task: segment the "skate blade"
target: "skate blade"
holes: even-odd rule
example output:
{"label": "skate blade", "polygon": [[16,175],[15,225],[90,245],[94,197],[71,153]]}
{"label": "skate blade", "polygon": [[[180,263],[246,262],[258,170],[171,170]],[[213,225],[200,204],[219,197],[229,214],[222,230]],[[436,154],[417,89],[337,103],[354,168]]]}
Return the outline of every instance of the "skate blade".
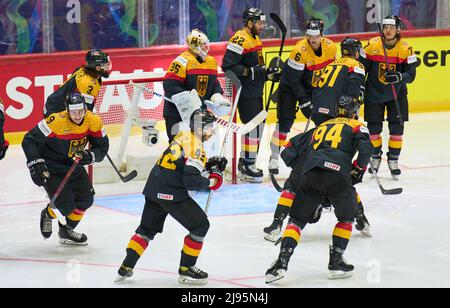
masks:
{"label": "skate blade", "polygon": [[88,246],[88,243],[87,242],[79,243],[69,240],[65,239],[59,239],[59,243],[62,245],[69,246]]}
{"label": "skate blade", "polygon": [[370,230],[370,227],[365,227],[364,229],[360,231],[361,233],[362,234],[367,237],[371,238],[373,237]]}
{"label": "skate blade", "polygon": [[249,177],[243,174],[238,174],[239,179],[244,182],[253,183],[262,183],[263,181],[263,177],[258,178],[254,177]]}
{"label": "skate blade", "polygon": [[281,236],[281,232],[275,232],[277,233],[272,232],[270,233],[265,233],[264,238],[266,240],[270,242],[274,242],[274,243],[278,241]]}
{"label": "skate blade", "polygon": [[132,276],[126,276],[116,275],[118,276],[114,279],[114,283],[119,284],[123,282],[128,278]]}
{"label": "skate blade", "polygon": [[329,271],[329,275],[328,278],[332,280],[337,279],[349,278],[350,277],[353,275],[353,271],[346,272],[342,271]]}
{"label": "skate blade", "polygon": [[191,285],[203,285],[207,284],[208,280],[207,278],[203,279],[196,279],[186,276],[181,276],[181,274],[178,278],[178,283],[182,284]]}
{"label": "skate blade", "polygon": [[394,179],[392,180],[399,181],[399,175],[395,175],[391,174],[391,177]]}
{"label": "skate blade", "polygon": [[285,274],[285,270],[281,269],[280,269],[278,270],[277,271],[277,275],[270,274],[266,274],[265,277],[265,283],[267,284],[275,282],[284,278]]}

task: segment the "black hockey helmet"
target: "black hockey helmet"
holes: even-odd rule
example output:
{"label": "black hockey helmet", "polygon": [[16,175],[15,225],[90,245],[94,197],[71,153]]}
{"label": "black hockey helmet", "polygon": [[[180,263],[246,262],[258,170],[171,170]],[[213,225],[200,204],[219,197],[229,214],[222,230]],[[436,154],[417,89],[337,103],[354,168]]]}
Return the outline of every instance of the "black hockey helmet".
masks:
{"label": "black hockey helmet", "polygon": [[248,8],[244,11],[243,15],[243,19],[244,25],[247,25],[247,23],[249,20],[253,22],[255,22],[259,20],[265,22],[266,20],[266,16],[260,8],[252,7],[253,8]]}
{"label": "black hockey helmet", "polygon": [[362,43],[356,38],[350,37],[346,37],[341,43],[341,52],[342,56],[351,56],[355,57],[357,51],[358,53],[362,47]]}
{"label": "black hockey helmet", "polygon": [[190,121],[190,125],[191,131],[197,134],[199,127],[201,130],[203,136],[206,127],[207,129],[208,127],[212,128],[214,123],[216,119],[214,115],[210,112],[208,110],[196,109],[191,116]]}
{"label": "black hockey helmet", "polygon": [[[91,49],[86,53],[85,57],[86,63],[86,67],[92,71],[96,73],[101,75],[103,77],[108,78],[110,73],[111,67],[111,61],[108,54],[100,49]],[[98,66],[100,66],[100,70],[96,70]]]}
{"label": "black hockey helmet", "polygon": [[66,110],[70,112],[71,111],[86,110],[87,108],[86,104],[85,99],[79,92],[73,92],[66,95],[65,102]]}
{"label": "black hockey helmet", "polygon": [[339,117],[354,118],[355,114],[357,114],[359,108],[359,104],[357,99],[353,97],[349,96],[341,96],[338,101],[337,103],[336,112],[337,117]]}
{"label": "black hockey helmet", "polygon": [[306,34],[312,36],[323,35],[324,26],[324,22],[321,19],[313,17],[314,18],[310,18],[306,26]]}
{"label": "black hockey helmet", "polygon": [[395,26],[398,30],[401,30],[403,26],[403,23],[400,17],[396,15],[388,15],[383,19],[382,24],[383,27],[387,25],[391,25]]}

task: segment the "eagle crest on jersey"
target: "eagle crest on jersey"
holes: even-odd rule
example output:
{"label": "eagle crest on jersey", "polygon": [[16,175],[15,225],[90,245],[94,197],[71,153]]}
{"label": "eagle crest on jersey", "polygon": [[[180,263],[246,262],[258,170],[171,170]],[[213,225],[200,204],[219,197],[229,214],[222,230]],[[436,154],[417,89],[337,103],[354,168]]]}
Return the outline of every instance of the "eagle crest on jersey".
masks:
{"label": "eagle crest on jersey", "polygon": [[199,75],[197,78],[197,89],[196,87],[197,92],[200,97],[204,97],[206,95],[207,91],[208,82],[209,78],[207,75]]}
{"label": "eagle crest on jersey", "polygon": [[335,60],[337,48],[333,41],[326,38],[322,38],[321,47],[322,45],[322,52],[321,56],[317,56],[314,52],[307,39],[302,40],[298,42],[292,51],[288,60],[287,61],[287,65],[288,65],[295,70],[302,71],[308,71],[310,75],[307,79],[310,83],[312,87],[317,87],[317,85],[320,80],[321,72],[320,70],[324,68]]}
{"label": "eagle crest on jersey", "polygon": [[[398,67],[404,64],[412,64],[417,62],[417,57],[413,51],[412,47],[408,43],[401,38],[394,47],[394,48],[386,50],[390,65],[389,70],[392,71],[399,71]],[[384,55],[382,40],[378,37],[377,37],[370,40],[368,44],[365,48],[365,53],[364,57],[374,62],[378,63],[378,78],[380,82],[384,85],[388,84],[384,77],[387,71],[387,67]]]}

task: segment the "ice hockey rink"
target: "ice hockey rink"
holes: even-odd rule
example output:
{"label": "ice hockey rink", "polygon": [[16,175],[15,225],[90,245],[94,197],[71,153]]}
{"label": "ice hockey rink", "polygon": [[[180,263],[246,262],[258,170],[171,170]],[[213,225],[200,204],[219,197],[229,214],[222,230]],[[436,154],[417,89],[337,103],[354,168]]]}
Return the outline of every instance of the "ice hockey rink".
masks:
{"label": "ice hockey rink", "polygon": [[[308,226],[303,232],[302,240],[291,260],[286,278],[268,286],[264,282],[264,273],[278,253],[278,248],[263,239],[262,229],[270,223],[279,195],[268,180],[262,184],[227,185],[214,195],[209,213],[211,226],[197,265],[209,273],[209,287],[227,288],[334,287],[450,287],[450,134],[450,113],[425,114],[414,114],[406,125],[406,133],[401,160],[402,174],[400,181],[391,180],[385,160],[380,171],[381,181],[386,188],[403,187],[403,193],[395,196],[382,195],[375,181],[366,175],[363,183],[357,187],[365,207],[366,215],[372,226],[373,238],[365,238],[355,229],[344,258],[355,267],[354,276],[346,280],[327,280],[328,247],[336,220],[333,212],[324,212],[318,224]],[[152,242],[139,262],[132,278],[121,285],[113,284],[117,270],[125,255],[125,249],[139,222],[144,201],[141,193],[145,182],[135,181],[128,183],[104,184],[95,186],[97,194],[94,207],[89,210],[77,230],[86,233],[89,239],[88,247],[65,247],[58,244],[54,224],[54,235],[47,241],[42,240],[39,230],[39,215],[47,200],[43,190],[32,184],[20,146],[12,146],[0,166],[0,287],[180,287],[177,282],[177,271],[183,239],[187,232],[171,218],[167,219],[164,231]],[[194,198],[204,207],[207,193],[197,193]],[[268,158],[263,147],[259,165],[265,169]],[[385,145],[388,139],[385,131],[384,136]],[[287,169],[283,169],[282,176],[287,174]]]}

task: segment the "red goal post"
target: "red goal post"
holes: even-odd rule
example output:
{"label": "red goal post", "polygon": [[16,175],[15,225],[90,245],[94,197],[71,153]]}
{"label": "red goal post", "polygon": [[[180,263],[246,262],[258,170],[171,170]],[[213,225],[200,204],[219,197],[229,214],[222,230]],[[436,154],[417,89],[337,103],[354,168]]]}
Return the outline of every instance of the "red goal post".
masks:
{"label": "red goal post", "polygon": [[[165,72],[136,72],[129,74],[112,74],[109,79],[104,80],[95,102],[95,112],[100,115],[110,140],[110,147],[109,154],[121,171],[134,168],[127,165],[127,156],[130,149],[140,153],[150,153],[156,157],[162,153],[163,147],[167,146],[167,139],[163,115],[164,97],[163,82],[165,78]],[[233,133],[232,144],[227,147],[227,156],[229,163],[230,180],[234,185],[236,181],[236,166],[237,136]],[[159,131],[159,147],[148,148],[142,142],[143,127],[153,126]],[[231,83],[221,72],[218,77],[224,92],[224,96],[233,101],[235,91]],[[89,173],[95,183],[98,172],[90,168]],[[226,128],[221,128],[220,132],[222,137]],[[103,163],[103,168],[107,168],[107,163]]]}

